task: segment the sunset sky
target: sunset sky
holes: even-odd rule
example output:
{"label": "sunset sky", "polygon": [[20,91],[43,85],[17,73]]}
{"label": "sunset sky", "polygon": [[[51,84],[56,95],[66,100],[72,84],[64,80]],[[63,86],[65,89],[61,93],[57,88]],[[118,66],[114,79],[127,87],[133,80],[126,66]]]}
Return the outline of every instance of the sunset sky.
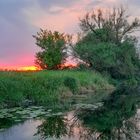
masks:
{"label": "sunset sky", "polygon": [[140,0],[0,0],[0,67],[9,67],[25,66],[34,65],[34,56],[38,49],[35,45],[35,41],[32,37],[32,35],[39,31],[39,28],[62,31],[60,32],[72,33],[74,34],[80,30],[78,26],[79,19],[86,11],[90,11],[93,9],[98,7],[103,8],[109,8],[123,4],[127,7],[129,12],[133,16],[140,16]]}

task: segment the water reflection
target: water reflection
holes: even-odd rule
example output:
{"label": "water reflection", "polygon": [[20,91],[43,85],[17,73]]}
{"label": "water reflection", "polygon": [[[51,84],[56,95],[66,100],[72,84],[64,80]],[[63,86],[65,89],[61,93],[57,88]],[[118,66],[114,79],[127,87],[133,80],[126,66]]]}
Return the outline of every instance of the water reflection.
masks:
{"label": "water reflection", "polygon": [[[140,139],[140,110],[138,110],[137,114],[133,117],[127,120],[124,120],[122,123],[121,127],[118,127],[112,126],[112,130],[110,131],[106,130],[106,128],[105,127],[104,131],[99,131],[98,128],[102,122],[98,122],[98,127],[95,127],[95,126],[91,120],[93,118],[93,116],[89,116],[92,118],[89,118],[90,120],[84,120],[80,118],[77,116],[77,112],[70,112],[65,116],[57,116],[49,117],[48,119],[44,120],[42,124],[36,128],[38,128],[38,133],[35,134],[38,134],[40,136],[40,140],[47,140],[51,139],[56,140],[56,139],[63,140],[136,140]],[[92,123],[89,125],[88,121]]]}
{"label": "water reflection", "polygon": [[[80,106],[73,111],[63,114],[59,113],[44,117],[40,120],[27,121],[21,124],[14,126],[9,129],[5,131],[0,133],[0,140],[35,140],[33,139],[40,140],[140,140],[140,110],[138,104],[140,101],[140,89],[136,87],[131,88],[126,86],[122,86],[111,94],[108,98],[103,101],[104,102],[103,106],[98,104],[98,107],[94,105],[85,104],[84,106]],[[3,128],[3,125],[10,126],[14,123],[10,120],[4,120],[0,122],[0,128]]]}
{"label": "water reflection", "polygon": [[22,123],[18,123],[20,124],[15,125],[12,127],[6,130],[7,131],[0,132],[0,140],[39,140],[39,137],[38,136],[34,136],[34,133],[36,133],[37,129],[36,129],[39,124],[40,126],[41,122],[42,121],[36,120],[29,120]]}
{"label": "water reflection", "polygon": [[2,129],[10,127],[14,124],[14,121],[8,118],[0,118],[0,129]]}
{"label": "water reflection", "polygon": [[[42,139],[53,137],[54,138],[60,138],[65,140],[69,138],[69,139],[73,137],[77,140],[133,140],[140,139],[138,122],[140,122],[140,117],[139,119],[140,114],[135,115],[136,113],[137,108],[137,104],[140,100],[140,94],[138,89],[137,88],[121,87],[121,88],[112,93],[112,94],[108,99],[104,100],[104,105],[95,110],[92,109],[94,108],[80,108],[74,112],[66,116],[68,117],[60,116],[53,116],[46,119],[38,128],[38,134],[40,134]],[[136,117],[131,117],[134,116]]]}
{"label": "water reflection", "polygon": [[38,130],[36,134],[36,135],[40,135],[41,138],[39,139],[53,138],[51,137],[56,138],[60,138],[67,135],[68,134],[67,125],[67,119],[61,116],[60,116],[54,115],[56,116],[52,116],[43,121],[41,125],[39,127],[38,125]]}
{"label": "water reflection", "polygon": [[139,88],[135,87],[136,88],[131,88],[127,86],[121,86],[121,88],[119,88],[111,94],[111,95],[108,99],[104,100],[104,104],[103,107],[101,107],[94,111],[85,109],[79,110],[81,111],[76,112],[78,119],[81,120],[83,125],[89,128],[90,128],[91,131],[98,132],[98,136],[94,139],[105,140],[124,140],[122,139],[129,140],[135,140],[136,135],[139,130],[137,129],[135,121],[133,121],[137,118],[135,117],[132,120],[132,116],[135,116],[136,112],[138,103],[140,100],[140,93]]}

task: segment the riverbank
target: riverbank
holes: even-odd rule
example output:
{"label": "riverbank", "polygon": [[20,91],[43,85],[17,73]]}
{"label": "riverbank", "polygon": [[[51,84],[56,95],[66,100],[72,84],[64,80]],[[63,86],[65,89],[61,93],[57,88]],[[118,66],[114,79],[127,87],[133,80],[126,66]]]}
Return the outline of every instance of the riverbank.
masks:
{"label": "riverbank", "polygon": [[89,92],[95,92],[99,90],[109,90],[114,88],[113,85],[109,84],[109,82],[108,78],[104,77],[98,73],[90,71],[76,71],[69,70],[65,71],[50,71],[28,72],[0,72],[0,96],[1,108],[6,107],[28,106],[28,105],[32,104],[33,105],[37,105],[50,106],[58,104],[62,98],[67,98],[71,96],[82,94],[85,94]]}

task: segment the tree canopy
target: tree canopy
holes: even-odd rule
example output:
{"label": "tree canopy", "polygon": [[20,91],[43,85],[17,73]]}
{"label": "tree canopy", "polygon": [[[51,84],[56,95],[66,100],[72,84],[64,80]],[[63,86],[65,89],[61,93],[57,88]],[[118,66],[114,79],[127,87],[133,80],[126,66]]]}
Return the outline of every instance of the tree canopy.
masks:
{"label": "tree canopy", "polygon": [[135,36],[131,36],[130,33],[137,31],[140,26],[140,24],[139,19],[135,18],[130,24],[128,16],[125,9],[121,7],[117,9],[109,10],[105,15],[103,10],[92,11],[91,13],[87,13],[84,18],[80,20],[80,26],[84,34],[84,36],[78,41],[74,50],[76,52],[77,56],[85,62],[90,65],[91,68],[100,72],[104,72],[109,74],[114,78],[127,78],[133,75],[140,70],[140,64],[139,57],[136,50],[137,38],[136,40]]}
{"label": "tree canopy", "polygon": [[87,13],[84,18],[80,20],[80,25],[81,29],[85,32],[91,32],[95,34],[96,36],[100,41],[117,43],[117,44],[121,42],[128,34],[133,32],[137,30],[140,26],[140,22],[138,18],[136,18],[131,22],[129,22],[129,17],[126,11],[126,9],[121,6],[120,8],[114,8],[113,10],[109,10],[105,12],[104,11],[100,9],[96,10],[94,10],[90,13]]}
{"label": "tree canopy", "polygon": [[56,31],[52,32],[53,31],[43,30],[41,28],[40,32],[37,32],[37,35],[32,36],[36,39],[36,43],[41,49],[41,51],[37,53],[36,54],[36,64],[40,66],[43,69],[58,69],[62,63],[64,63],[66,56],[66,51],[65,53],[66,45],[66,44],[68,40],[68,35],[63,34],[65,33],[60,33]]}

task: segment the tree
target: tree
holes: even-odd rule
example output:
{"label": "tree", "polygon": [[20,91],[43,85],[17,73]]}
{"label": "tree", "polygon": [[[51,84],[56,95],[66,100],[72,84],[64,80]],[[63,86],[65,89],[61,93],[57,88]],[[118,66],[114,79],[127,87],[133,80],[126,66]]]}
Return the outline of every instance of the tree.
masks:
{"label": "tree", "polygon": [[80,23],[81,29],[85,32],[92,32],[96,37],[96,38],[100,40],[100,41],[118,43],[116,44],[121,43],[121,42],[128,34],[133,32],[137,30],[140,26],[140,22],[138,18],[136,18],[130,23],[128,19],[129,17],[126,12],[126,10],[122,7],[118,8],[114,8],[113,10],[109,10],[106,14],[102,14],[105,12],[103,10],[99,9],[95,11],[94,10],[90,13],[87,13],[84,18],[79,21],[81,21]]}
{"label": "tree", "polygon": [[43,69],[58,69],[62,63],[64,63],[66,56],[66,51],[65,53],[66,46],[69,36],[64,34],[65,33],[60,33],[56,31],[52,32],[53,31],[43,30],[41,28],[40,32],[37,32],[37,35],[32,36],[36,39],[36,43],[41,49],[41,51],[37,53],[36,54],[36,64],[40,66]]}
{"label": "tree", "polygon": [[140,63],[138,55],[136,51],[136,45],[137,41],[135,37],[136,36],[130,36],[129,32],[130,33],[131,33],[135,31],[140,27],[140,23],[138,19],[136,17],[135,20],[131,22],[133,23],[129,23],[128,18],[125,9],[121,8],[111,10],[106,13],[106,15],[103,15],[104,12],[101,10],[94,11],[90,13],[89,14],[88,12],[84,18],[80,20],[80,26],[84,33],[84,36],[77,43],[75,48],[74,49],[78,56],[92,68],[100,72],[106,72],[110,74],[113,78],[127,78],[133,75],[140,70]]}

